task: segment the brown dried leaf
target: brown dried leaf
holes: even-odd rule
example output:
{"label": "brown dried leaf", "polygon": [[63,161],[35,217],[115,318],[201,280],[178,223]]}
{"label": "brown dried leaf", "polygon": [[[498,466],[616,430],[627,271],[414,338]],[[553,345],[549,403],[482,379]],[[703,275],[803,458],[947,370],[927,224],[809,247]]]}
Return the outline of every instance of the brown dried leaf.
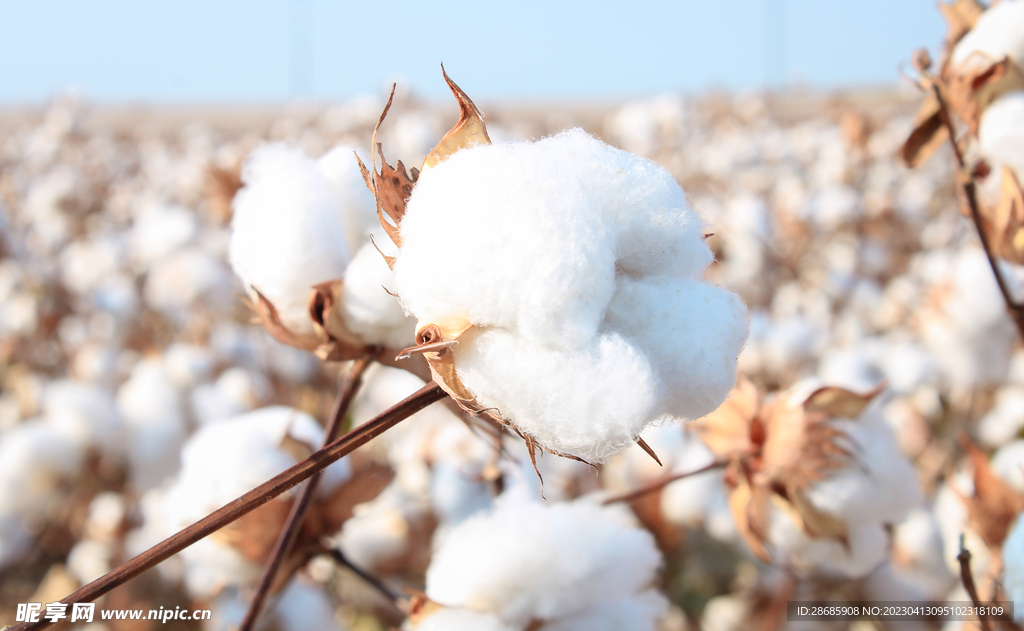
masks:
{"label": "brown dried leaf", "polygon": [[[747,544],[752,553],[764,562],[770,562],[771,558],[766,546],[767,538],[764,534],[764,529],[757,529],[753,523],[756,519],[761,519],[760,515],[764,515],[764,495],[760,493],[757,501],[763,508],[754,508],[755,503],[752,488],[744,476],[740,476],[736,485],[730,490],[728,500],[730,510],[739,533]],[[751,518],[754,513],[759,515],[755,518]]]}
{"label": "brown dried leaf", "polygon": [[948,86],[948,102],[961,119],[965,121],[973,134],[977,135],[981,116],[988,105],[1001,95],[1009,91],[1024,89],[1024,73],[1008,56],[995,62],[975,56],[955,68],[949,68],[945,78]]}
{"label": "brown dried leaf", "polygon": [[214,218],[223,223],[229,222],[232,216],[232,202],[235,195],[242,186],[241,175],[241,161],[226,169],[215,165],[210,165],[207,170],[204,186],[204,194],[208,205]]}
{"label": "brown dried leaf", "polygon": [[430,168],[446,160],[458,150],[480,144],[491,144],[480,110],[458,85],[453,82],[447,74],[442,64],[443,75],[449,87],[457,99],[460,110],[460,118],[453,128],[447,132],[438,144],[430,152],[423,161],[422,170]]}
{"label": "brown dried leaf", "polygon": [[281,323],[276,309],[271,302],[252,286],[251,291],[256,295],[256,301],[250,305],[256,313],[260,323],[275,340],[283,344],[310,351],[316,349],[320,342],[316,335],[298,335],[289,330]]}
{"label": "brown dried leaf", "polygon": [[947,33],[945,39],[947,46],[952,47],[969,31],[973,28],[977,20],[986,8],[977,0],[955,0],[951,2],[938,2],[938,8],[947,24]]}
{"label": "brown dried leaf", "polygon": [[996,250],[1001,257],[1018,264],[1024,264],[1024,192],[1011,169],[1004,167],[1001,174],[1000,189],[1000,195],[991,225],[991,240],[996,246]]}
{"label": "brown dried leaf", "polygon": [[877,385],[871,392],[863,394],[856,393],[837,387],[824,387],[817,390],[810,395],[804,403],[804,411],[809,414],[822,414],[833,417],[851,419],[857,419],[874,398],[884,389],[885,383]]}
{"label": "brown dried leaf", "polygon": [[756,387],[744,376],[740,374],[734,387],[726,401],[709,415],[691,425],[698,433],[704,442],[713,453],[721,458],[725,458],[740,454],[754,453],[758,448],[752,439],[751,426],[757,416],[759,404],[759,397]]}
{"label": "brown dried leaf", "polygon": [[974,471],[974,496],[963,498],[967,506],[970,526],[977,532],[991,549],[999,550],[1007,536],[1011,525],[1024,509],[1024,496],[1020,495],[992,470],[987,456],[965,435],[961,435],[960,439],[972,464]]}
{"label": "brown dried leaf", "polygon": [[365,355],[368,351],[367,345],[345,325],[340,308],[343,296],[343,280],[334,280],[314,286],[309,297],[309,311],[317,337],[317,344],[314,351],[322,361],[336,361],[356,359]]}
{"label": "brown dried leaf", "polygon": [[914,129],[902,147],[899,154],[908,168],[914,168],[923,163],[948,139],[948,131],[942,122],[939,101],[933,90],[929,89],[915,117]]}

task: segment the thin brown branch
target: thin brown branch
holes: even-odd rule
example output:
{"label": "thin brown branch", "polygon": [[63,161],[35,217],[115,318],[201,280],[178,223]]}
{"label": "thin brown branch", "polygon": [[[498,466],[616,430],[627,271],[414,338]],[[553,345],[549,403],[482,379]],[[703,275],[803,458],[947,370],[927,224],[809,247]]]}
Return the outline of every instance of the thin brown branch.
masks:
{"label": "thin brown branch", "polygon": [[[960,535],[960,551],[957,557],[960,565],[961,580],[965,588],[968,593],[975,608],[980,610],[982,606],[974,580],[970,565],[971,555],[970,551],[965,547],[963,534]],[[979,621],[982,631],[991,631],[987,615],[979,615]]]}
{"label": "thin brown branch", "polygon": [[606,505],[619,502],[626,502],[635,500],[642,496],[659,490],[670,483],[717,468],[724,466],[725,462],[715,461],[699,469],[691,471],[666,475],[655,479],[633,490],[620,494],[611,496],[604,500],[603,504]]}
{"label": "thin brown branch", "polygon": [[341,550],[334,548],[324,550],[335,562],[342,566],[346,567],[358,576],[365,582],[393,603],[396,607],[400,607],[400,603],[403,599],[402,596],[385,584],[377,577],[363,569],[353,564],[344,554]]}
{"label": "thin brown branch", "polygon": [[[181,531],[64,598],[60,602],[70,604],[92,601],[255,509],[307,479],[410,416],[448,395],[435,383],[428,383],[424,387],[379,415],[304,460]],[[45,628],[52,623],[43,618],[36,622],[24,622],[10,627],[8,631],[26,631]]]}
{"label": "thin brown branch", "polygon": [[964,158],[957,141],[956,129],[941,91],[932,78],[931,87],[938,101],[940,119],[948,132],[949,140],[959,167],[959,174],[958,178],[962,194],[968,205],[973,223],[1007,308],[1018,330],[1020,338],[1024,341],[1024,306],[1016,302],[1001,271],[985,230],[979,205],[977,199],[976,184],[970,171],[966,166]]}
{"label": "thin brown branch", "polygon": [[[314,496],[323,472],[317,472],[305,484],[291,508],[285,523],[280,532],[262,574],[245,617],[240,627],[240,631],[250,631],[257,621],[283,561],[290,551],[301,529],[307,511]],[[327,446],[336,439],[342,428],[349,409],[361,384],[363,374],[372,361],[372,353],[354,361],[342,379],[324,435],[322,448]]]}

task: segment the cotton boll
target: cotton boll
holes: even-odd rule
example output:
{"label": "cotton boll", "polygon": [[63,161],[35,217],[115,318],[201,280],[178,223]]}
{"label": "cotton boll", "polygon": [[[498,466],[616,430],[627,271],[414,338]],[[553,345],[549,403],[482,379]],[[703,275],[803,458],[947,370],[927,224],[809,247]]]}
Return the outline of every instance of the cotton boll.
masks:
{"label": "cotton boll", "polygon": [[185,420],[178,392],[158,358],[140,361],[133,370],[129,379],[122,385],[117,394],[117,406],[126,426],[128,455],[132,468],[132,480],[138,489],[144,490],[159,484],[167,477],[174,474],[178,467],[178,453],[186,434]]}
{"label": "cotton boll", "polygon": [[[1019,182],[1024,178],[1024,91],[1017,90],[1004,95],[992,102],[985,110],[981,118],[978,134],[981,153],[993,163],[1009,166],[1014,172]],[[1021,37],[1021,52],[1024,52],[1024,37]],[[1019,0],[1010,4],[1024,6]],[[1024,27],[1024,16],[1021,23]]]}
{"label": "cotton boll", "polygon": [[722,595],[711,599],[706,605],[701,617],[700,628],[709,631],[740,631],[747,628],[747,619],[750,613],[751,606],[746,600],[739,596],[731,595]]}
{"label": "cotton boll", "polygon": [[[645,591],[660,561],[651,535],[628,524],[624,514],[583,500],[568,504],[544,505],[520,492],[511,492],[499,498],[492,512],[475,516],[456,527],[435,554],[427,574],[427,595],[436,602],[495,614],[514,628],[520,628],[537,619],[553,622],[578,616],[619,598],[630,597]],[[640,620],[632,620],[626,628],[645,628]]]}
{"label": "cotton boll", "polygon": [[205,301],[208,308],[218,303],[225,304],[230,294],[227,273],[221,263],[205,252],[197,248],[188,248],[175,253],[155,264],[147,278],[143,291],[146,303],[155,309],[173,317],[183,318],[183,312],[200,300]]}
{"label": "cotton boll", "polygon": [[1024,427],[1024,386],[1017,384],[1008,384],[1003,386],[996,392],[995,403],[993,407],[980,421],[978,427],[978,435],[981,442],[988,447],[998,447],[1014,439]]}
{"label": "cotton boll", "polygon": [[283,325],[296,334],[313,334],[313,326],[307,306],[311,288],[315,285],[343,277],[349,254],[344,215],[334,184],[314,162],[297,149],[280,144],[264,145],[253,152],[243,169],[242,178],[245,185],[235,197],[230,248],[231,265],[246,287],[256,289],[274,306]]}
{"label": "cotton boll", "polygon": [[112,238],[104,238],[85,241],[75,241],[67,245],[62,251],[60,256],[62,281],[69,290],[78,294],[87,294],[102,284],[103,280],[118,271],[118,265],[122,257],[121,242]]}
{"label": "cotton boll", "polygon": [[561,350],[575,349],[594,337],[614,288],[616,262],[614,228],[607,220],[612,202],[605,194],[607,187],[628,185],[617,172],[627,154],[602,144],[578,129],[538,142],[480,146],[460,152],[420,175],[401,223],[403,245],[395,267],[397,291],[409,311],[425,323],[455,317],[468,317],[475,325],[512,327],[528,341],[549,344]]}
{"label": "cotton boll", "polygon": [[85,455],[81,445],[54,426],[38,418],[24,422],[0,435],[0,516],[10,516],[19,518],[36,517],[54,497],[54,492],[59,481],[75,474],[83,462]]}
{"label": "cotton boll", "polygon": [[355,507],[351,518],[346,521],[336,539],[340,548],[357,567],[372,570],[402,555],[407,549],[412,526],[410,522],[425,512],[426,508],[404,494],[402,490],[393,483],[375,499]]}
{"label": "cotton boll", "polygon": [[1019,623],[1024,621],[1024,519],[1019,517],[1003,545],[1002,551],[1004,567],[1003,571],[1002,584],[1007,596],[1014,602],[1015,620]]}
{"label": "cotton boll", "polygon": [[197,217],[193,212],[181,206],[157,203],[146,203],[136,218],[131,231],[129,246],[131,253],[144,269],[189,243],[195,238],[198,230]]}
{"label": "cotton boll", "polygon": [[109,542],[84,539],[75,544],[67,556],[67,567],[69,572],[82,586],[102,576],[111,570],[111,564],[115,553],[114,546]]}
{"label": "cotton boll", "polygon": [[911,511],[906,520],[895,527],[893,531],[893,551],[892,555],[894,570],[901,579],[915,585],[927,598],[938,599],[946,593],[955,580],[943,561],[943,543],[940,526],[933,511],[920,507]]}
{"label": "cotton boll", "polygon": [[121,425],[113,399],[107,391],[97,386],[79,383],[69,380],[58,380],[47,385],[43,403],[43,414],[47,423],[60,430],[63,434],[85,446],[95,446],[108,453],[119,453],[122,447],[119,435],[121,429]]}
{"label": "cotton boll", "polygon": [[566,353],[528,342],[502,329],[488,329],[467,333],[454,349],[459,374],[467,388],[477,394],[481,406],[500,409],[513,423],[551,449],[580,457],[589,462],[598,462],[630,444],[648,421],[656,403],[656,383],[649,364],[641,352],[632,344],[616,334],[600,336],[586,352]]}
{"label": "cotton boll", "polygon": [[184,389],[193,387],[209,378],[212,372],[215,361],[212,351],[206,347],[179,343],[175,343],[166,348],[164,354],[164,365],[168,376],[177,388]]}
{"label": "cotton boll", "polygon": [[[388,348],[399,349],[414,345],[415,320],[407,317],[398,299],[387,292],[393,290],[394,276],[381,255],[372,244],[366,243],[357,252],[345,271],[343,290],[343,309],[342,316],[348,328],[368,344],[381,345]],[[376,241],[383,246],[383,238]]]}
{"label": "cotton boll", "polygon": [[308,631],[313,628],[322,631],[344,631],[344,627],[335,618],[335,605],[320,586],[309,584],[302,580],[292,580],[282,591],[274,603],[273,614],[283,631]]}
{"label": "cotton boll", "polygon": [[973,27],[955,46],[950,61],[955,67],[978,57],[994,62],[1008,55],[1019,65],[1024,65],[1024,4],[1018,0],[1004,0],[995,3],[982,13]]}
{"label": "cotton boll", "polygon": [[89,510],[85,526],[85,537],[95,540],[115,540],[124,521],[127,509],[125,500],[121,495],[111,492],[104,492],[97,495],[89,504]]}

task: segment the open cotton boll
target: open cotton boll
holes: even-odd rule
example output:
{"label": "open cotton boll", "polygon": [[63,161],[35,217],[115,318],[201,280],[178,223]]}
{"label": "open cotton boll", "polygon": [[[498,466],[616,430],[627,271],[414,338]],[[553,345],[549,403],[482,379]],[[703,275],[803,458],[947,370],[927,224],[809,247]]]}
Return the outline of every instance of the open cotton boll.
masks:
{"label": "open cotton boll", "polygon": [[59,429],[64,435],[77,441],[84,446],[95,446],[107,453],[120,453],[122,446],[119,434],[121,424],[113,399],[107,390],[91,384],[84,384],[66,379],[52,382],[46,386],[43,403],[43,413],[47,423]]}
{"label": "open cotton boll", "polygon": [[[1006,94],[997,99],[986,108],[981,118],[978,134],[981,152],[987,158],[994,163],[1008,166],[1014,171],[1019,182],[1024,179],[1024,91],[1017,90]],[[1015,4],[1024,7],[1024,3],[1018,0]]]}
{"label": "open cotton boll", "polygon": [[474,327],[452,347],[458,377],[482,408],[491,408],[545,449],[598,462],[633,442],[643,428],[661,417],[696,418],[716,408],[734,382],[736,358],[746,336],[745,309],[738,297],[699,278],[713,257],[703,241],[704,222],[688,206],[682,191],[667,171],[652,162],[613,148],[576,128],[542,141],[480,145],[461,150],[420,175],[400,224],[401,246],[395,265],[395,284],[406,308],[421,324],[468,320]]}
{"label": "open cotton boll", "polygon": [[23,422],[0,435],[0,515],[24,517],[44,509],[61,479],[72,475],[80,468],[85,455],[82,445],[56,427],[39,418]]}
{"label": "open cotton boll", "polygon": [[989,447],[997,447],[1013,440],[1024,426],[1024,385],[1010,383],[1000,387],[995,396],[995,405],[980,421],[978,427],[978,436],[981,442]]}
{"label": "open cotton boll", "polygon": [[254,151],[243,168],[242,179],[245,185],[235,197],[229,256],[231,265],[248,290],[255,287],[276,309],[281,323],[296,334],[313,334],[313,326],[307,306],[311,288],[317,284],[342,278],[350,256],[343,209],[333,183],[301,150],[281,144],[264,145]]}
{"label": "open cotton boll", "polygon": [[177,471],[179,465],[178,452],[185,438],[187,430],[180,394],[164,368],[163,363],[158,357],[140,361],[134,368],[131,375],[118,391],[116,399],[118,409],[126,427],[126,441],[129,459],[132,469],[132,483],[141,491],[157,485]]}
{"label": "open cotton boll", "polygon": [[978,56],[991,62],[997,61],[1008,55],[1018,64],[1024,64],[1024,3],[1019,0],[1001,0],[988,8],[980,15],[972,29],[958,42],[954,48],[950,61],[954,66],[963,64]]}
{"label": "open cotton boll", "polygon": [[198,230],[197,216],[192,212],[182,206],[149,202],[144,202],[133,224],[129,239],[129,248],[133,257],[139,262],[144,269],[192,241],[195,237]]}
{"label": "open cotton boll", "polygon": [[847,544],[831,539],[813,539],[792,519],[779,510],[773,510],[770,518],[769,537],[778,556],[801,571],[852,578],[863,577],[885,561],[888,553],[888,536],[881,523],[865,521],[850,524],[846,534]]}
{"label": "open cotton boll", "polygon": [[879,411],[879,407],[876,403],[856,421],[834,421],[833,426],[844,431],[857,456],[856,463],[833,473],[807,490],[807,498],[819,509],[839,518],[848,524],[861,522],[879,524],[884,523],[895,524],[904,519],[909,511],[921,502],[922,494],[916,471],[913,466],[901,453],[895,437]]}
{"label": "open cotton boll", "polygon": [[[560,504],[543,504],[518,488],[499,497],[492,511],[475,516],[455,527],[434,556],[426,578],[426,593],[432,600],[450,607],[465,608],[496,615],[506,624],[519,630],[536,620],[551,624],[580,616],[619,599],[657,599],[661,603],[656,615],[640,615],[624,624],[623,628],[652,630],[668,603],[649,588],[661,559],[651,534],[630,524],[625,512],[600,506],[585,500]],[[637,614],[648,610],[643,607],[635,607]]]}
{"label": "open cotton boll", "polygon": [[1019,623],[1024,621],[1024,518],[1019,517],[1003,545],[1002,551],[1004,567],[1003,571],[1002,584],[1007,596],[1014,602],[1015,620]]}

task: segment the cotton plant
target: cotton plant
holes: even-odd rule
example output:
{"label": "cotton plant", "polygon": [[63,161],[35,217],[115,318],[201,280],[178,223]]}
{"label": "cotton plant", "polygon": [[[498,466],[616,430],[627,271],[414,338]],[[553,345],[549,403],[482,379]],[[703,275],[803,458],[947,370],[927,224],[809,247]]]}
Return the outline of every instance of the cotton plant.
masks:
{"label": "cotton plant", "polygon": [[465,409],[506,425],[525,438],[528,446],[597,464],[637,440],[644,427],[672,418],[696,418],[714,409],[727,394],[747,331],[745,308],[737,295],[703,281],[702,274],[714,256],[704,242],[705,224],[688,206],[681,188],[665,170],[654,163],[613,148],[576,128],[536,142],[491,143],[479,111],[466,94],[445,76],[460,105],[461,119],[425,159],[421,170],[383,164],[363,173],[377,200],[378,218],[398,252],[384,255],[395,274],[395,292],[417,323],[415,342],[404,354],[423,353],[436,382]]}
{"label": "cotton plant", "polygon": [[586,498],[567,503],[546,503],[521,488],[514,488],[499,497],[493,508],[459,524],[436,551],[427,572],[425,594],[414,600],[406,629],[424,630],[491,629],[498,631],[552,631],[629,629],[654,631],[669,605],[652,586],[662,559],[650,534],[632,524],[625,509],[603,507]]}
{"label": "cotton plant", "polygon": [[885,560],[888,546],[885,526],[899,523],[921,500],[921,492],[914,468],[899,452],[896,442],[877,405],[870,404],[878,392],[859,394],[811,380],[801,382],[761,403],[756,387],[742,376],[730,397],[720,409],[697,424],[696,429],[715,456],[724,462],[729,505],[738,531],[753,554],[762,560],[788,564],[801,572],[854,577],[864,576]]}

